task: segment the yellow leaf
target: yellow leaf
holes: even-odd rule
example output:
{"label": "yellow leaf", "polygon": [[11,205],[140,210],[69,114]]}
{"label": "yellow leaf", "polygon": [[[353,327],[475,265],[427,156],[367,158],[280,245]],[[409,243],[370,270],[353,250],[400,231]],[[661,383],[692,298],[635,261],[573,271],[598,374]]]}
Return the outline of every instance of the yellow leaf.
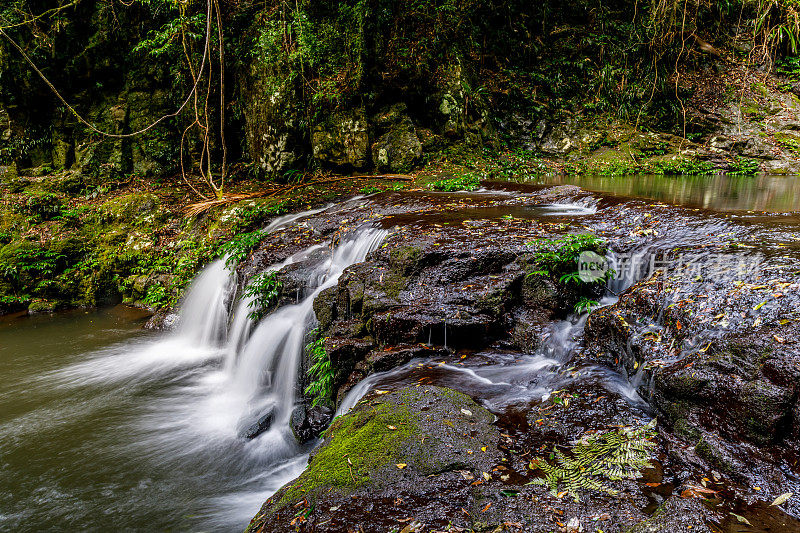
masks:
{"label": "yellow leaf", "polygon": [[404,463],[395,464],[398,469],[403,469],[408,465]]}
{"label": "yellow leaf", "polygon": [[388,425],[387,428],[391,430],[397,430],[397,428],[396,427],[392,425]]}

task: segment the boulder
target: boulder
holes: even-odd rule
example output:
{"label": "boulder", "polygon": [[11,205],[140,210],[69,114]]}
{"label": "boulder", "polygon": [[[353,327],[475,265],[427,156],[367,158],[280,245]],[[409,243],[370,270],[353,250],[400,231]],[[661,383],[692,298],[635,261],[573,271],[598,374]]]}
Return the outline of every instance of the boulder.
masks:
{"label": "boulder", "polygon": [[367,119],[363,108],[357,108],[351,110],[336,112],[327,117],[324,121],[313,128],[311,135],[311,141],[313,156],[318,163],[324,166],[341,169],[364,169],[370,165],[370,153],[368,127]]}
{"label": "boulder", "polygon": [[329,407],[321,405],[315,406],[309,408],[304,405],[299,405],[293,410],[290,421],[290,426],[293,434],[298,442],[302,444],[320,437],[325,430],[329,425],[334,415],[334,411]]}

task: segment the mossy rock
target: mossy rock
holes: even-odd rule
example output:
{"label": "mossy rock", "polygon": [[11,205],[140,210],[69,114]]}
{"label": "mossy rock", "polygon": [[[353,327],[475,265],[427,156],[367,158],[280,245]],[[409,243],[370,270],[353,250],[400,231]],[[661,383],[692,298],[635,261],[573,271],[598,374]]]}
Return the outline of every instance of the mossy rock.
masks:
{"label": "mossy rock", "polygon": [[383,395],[369,395],[347,414],[337,418],[325,434],[325,441],[311,457],[308,467],[298,479],[288,484],[266,502],[247,530],[258,532],[273,515],[304,500],[314,503],[335,496],[377,491],[453,470],[468,470],[476,473],[487,472],[502,458],[498,450],[499,432],[493,425],[494,416],[466,395],[447,388],[427,386],[405,388]]}
{"label": "mossy rock", "polygon": [[137,192],[116,197],[104,203],[99,209],[102,218],[107,222],[118,222],[136,224],[151,224],[157,222],[158,209],[160,203],[158,198],[155,194]]}
{"label": "mossy rock", "polygon": [[28,314],[35,314],[52,313],[63,307],[60,302],[56,301],[46,300],[34,300],[29,304],[28,309]]}

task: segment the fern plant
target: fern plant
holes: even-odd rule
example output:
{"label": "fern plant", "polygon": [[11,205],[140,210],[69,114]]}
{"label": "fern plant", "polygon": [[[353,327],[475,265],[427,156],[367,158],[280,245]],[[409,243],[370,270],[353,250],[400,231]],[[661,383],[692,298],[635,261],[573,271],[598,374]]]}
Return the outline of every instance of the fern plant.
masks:
{"label": "fern plant", "polygon": [[578,263],[581,253],[585,251],[594,251],[600,253],[605,253],[606,244],[605,240],[590,234],[569,234],[559,239],[537,239],[528,243],[529,246],[535,246],[536,250],[533,258],[539,270],[529,273],[529,275],[537,274],[558,276],[560,282],[565,284],[573,282],[582,283],[578,271]]}
{"label": "fern plant", "polygon": [[638,428],[628,427],[602,433],[586,435],[573,446],[568,455],[554,448],[551,458],[552,464],[543,458],[536,458],[530,462],[529,468],[539,470],[544,474],[543,478],[534,479],[530,484],[547,485],[556,496],[560,485],[576,502],[580,501],[580,490],[593,490],[615,495],[617,491],[606,486],[602,480],[618,481],[625,479],[635,479],[641,477],[641,470],[650,466],[650,457],[655,444],[652,440],[655,435],[655,419],[648,424]]}
{"label": "fern plant", "polygon": [[270,271],[254,276],[251,280],[244,292],[245,297],[249,297],[253,298],[248,307],[252,310],[248,313],[248,317],[256,321],[261,320],[266,314],[268,309],[276,303],[282,288],[282,284],[275,271]]}
{"label": "fern plant", "polygon": [[312,366],[308,369],[308,374],[311,381],[309,385],[305,388],[305,393],[313,397],[312,405],[315,406],[321,403],[328,403],[332,400],[333,392],[334,373],[332,363],[325,348],[325,337],[319,337],[318,330],[313,330],[312,335],[317,338],[308,344],[306,348],[312,362]]}
{"label": "fern plant", "polygon": [[579,315],[586,313],[590,313],[594,308],[600,305],[598,301],[585,297],[581,297],[581,299],[575,304],[574,309],[575,313]]}

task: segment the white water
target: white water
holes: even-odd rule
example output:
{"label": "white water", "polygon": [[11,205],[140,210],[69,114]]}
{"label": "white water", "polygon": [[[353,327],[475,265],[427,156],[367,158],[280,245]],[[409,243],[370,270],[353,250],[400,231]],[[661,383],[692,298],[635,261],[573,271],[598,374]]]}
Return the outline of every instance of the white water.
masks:
{"label": "white water", "polygon": [[[154,519],[156,529],[232,531],[243,529],[265,499],[304,469],[309,449],[297,445],[288,424],[295,401],[297,374],[307,333],[315,320],[312,304],[319,292],[335,284],[345,268],[360,261],[387,236],[384,230],[366,228],[342,239],[336,247],[314,246],[270,268],[301,262],[306,285],[296,304],[283,306],[254,326],[248,318],[248,301],[232,302],[236,277],[219,261],[211,263],[193,283],[183,303],[178,330],[160,339],[128,341],[82,356],[72,364],[40,375],[28,388],[61,391],[65,398],[83,397],[79,405],[72,402],[40,408],[14,420],[8,427],[0,427],[0,446],[4,438],[19,442],[41,432],[42,426],[72,428],[92,419],[100,428],[81,439],[79,445],[103,456],[102,464],[119,464],[120,479],[137,480],[142,489],[133,495],[123,482],[108,488],[101,497],[93,493],[52,512],[55,518],[66,509],[71,513],[69,523],[109,527],[95,507],[111,508],[124,501],[140,520]],[[250,441],[239,435],[270,408],[275,408],[272,428]],[[38,498],[25,504],[20,497],[20,505],[40,514]],[[110,409],[118,426],[102,428]],[[8,518],[24,529],[25,513]],[[77,449],[53,452],[80,457],[86,453]],[[63,502],[64,495],[52,494],[49,501]],[[124,517],[127,511],[117,509],[111,514]],[[174,512],[185,501],[186,513]],[[87,495],[93,484],[82,483]]]}

